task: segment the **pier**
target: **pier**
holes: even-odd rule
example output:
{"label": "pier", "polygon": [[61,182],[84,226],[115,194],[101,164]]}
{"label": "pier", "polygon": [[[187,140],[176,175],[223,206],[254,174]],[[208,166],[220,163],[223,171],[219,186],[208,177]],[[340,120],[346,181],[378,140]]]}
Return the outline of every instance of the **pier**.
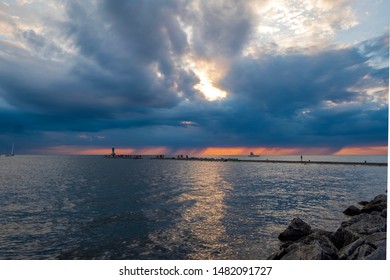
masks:
{"label": "pier", "polygon": [[268,163],[291,164],[311,164],[334,165],[344,165],[379,166],[387,166],[387,163],[377,162],[365,162],[367,161],[362,162],[332,161],[315,161],[307,160],[297,161],[279,160],[257,159],[250,159],[250,160],[234,158],[215,158],[193,157],[156,157],[151,160],[167,160],[190,161],[199,161],[222,162],[238,162],[261,163]]}
{"label": "pier", "polygon": [[378,162],[356,161],[355,162],[349,161],[321,161],[303,160],[303,157],[301,155],[301,160],[288,160],[266,159],[259,159],[257,155],[255,160],[252,153],[249,157],[250,159],[241,158],[223,157],[191,157],[187,155],[168,156],[164,155],[159,155],[152,157],[144,157],[140,155],[116,154],[115,147],[112,147],[112,151],[111,154],[103,156],[106,158],[119,159],[141,159],[148,158],[152,160],[167,160],[190,161],[198,161],[221,162],[237,162],[260,163],[265,163],[288,164],[311,164],[334,165],[342,165],[365,166],[388,166],[387,162]]}

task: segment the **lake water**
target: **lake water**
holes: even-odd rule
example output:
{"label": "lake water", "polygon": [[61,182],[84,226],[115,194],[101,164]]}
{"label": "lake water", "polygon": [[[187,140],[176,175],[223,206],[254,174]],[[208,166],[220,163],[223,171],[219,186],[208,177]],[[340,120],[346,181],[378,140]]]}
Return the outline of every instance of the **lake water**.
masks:
{"label": "lake water", "polygon": [[[375,166],[329,165],[281,163],[223,162],[158,160],[107,159],[97,156],[17,156],[0,158],[0,259],[265,259],[279,247],[278,235],[294,217],[300,217],[315,227],[335,231],[342,221],[348,219],[341,213],[345,208],[362,200],[368,200],[387,190],[387,167]],[[387,157],[352,157],[352,161],[387,162]],[[303,159],[346,161],[343,157],[307,157]]]}

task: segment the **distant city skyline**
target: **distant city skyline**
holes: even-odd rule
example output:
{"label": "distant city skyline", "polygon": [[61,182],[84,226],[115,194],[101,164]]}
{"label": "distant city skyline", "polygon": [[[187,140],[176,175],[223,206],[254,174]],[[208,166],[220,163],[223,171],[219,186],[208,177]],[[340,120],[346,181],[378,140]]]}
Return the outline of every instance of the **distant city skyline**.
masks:
{"label": "distant city skyline", "polygon": [[0,154],[8,154],[15,142],[15,154],[109,154],[114,145],[119,153],[148,154],[189,154],[220,155],[257,153],[271,155],[314,154],[323,155],[386,155],[388,146],[389,32],[390,1],[307,0],[243,1],[204,1],[200,0],[162,1],[83,1],[1,0],[0,5]]}

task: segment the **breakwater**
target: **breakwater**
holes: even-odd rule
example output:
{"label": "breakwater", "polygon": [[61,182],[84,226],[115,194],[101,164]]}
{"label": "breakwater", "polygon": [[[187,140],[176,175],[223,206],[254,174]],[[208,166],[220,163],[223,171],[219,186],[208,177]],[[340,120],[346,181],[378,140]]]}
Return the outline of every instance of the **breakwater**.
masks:
{"label": "breakwater", "polygon": [[172,160],[195,161],[203,161],[226,162],[241,162],[262,163],[266,163],[299,164],[320,164],[327,165],[331,164],[336,165],[353,165],[376,166],[387,166],[387,163],[379,162],[372,162],[362,161],[358,162],[336,161],[318,161],[304,160],[300,161],[282,160],[255,159],[249,159],[227,158],[222,158],[224,157],[219,158],[199,157],[163,157],[159,156],[151,159],[155,160]]}

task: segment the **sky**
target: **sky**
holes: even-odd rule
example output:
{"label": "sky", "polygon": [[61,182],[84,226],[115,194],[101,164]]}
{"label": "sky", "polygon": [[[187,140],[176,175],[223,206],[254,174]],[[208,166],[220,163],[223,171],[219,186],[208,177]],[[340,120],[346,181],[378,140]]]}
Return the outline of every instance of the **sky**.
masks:
{"label": "sky", "polygon": [[388,134],[389,50],[389,1],[381,0],[241,0],[174,0],[157,1],[147,0],[83,0],[0,0],[0,154],[9,153],[13,142],[16,154],[109,154],[113,145],[119,153],[142,154],[247,154],[251,151],[262,154],[387,154]]}

